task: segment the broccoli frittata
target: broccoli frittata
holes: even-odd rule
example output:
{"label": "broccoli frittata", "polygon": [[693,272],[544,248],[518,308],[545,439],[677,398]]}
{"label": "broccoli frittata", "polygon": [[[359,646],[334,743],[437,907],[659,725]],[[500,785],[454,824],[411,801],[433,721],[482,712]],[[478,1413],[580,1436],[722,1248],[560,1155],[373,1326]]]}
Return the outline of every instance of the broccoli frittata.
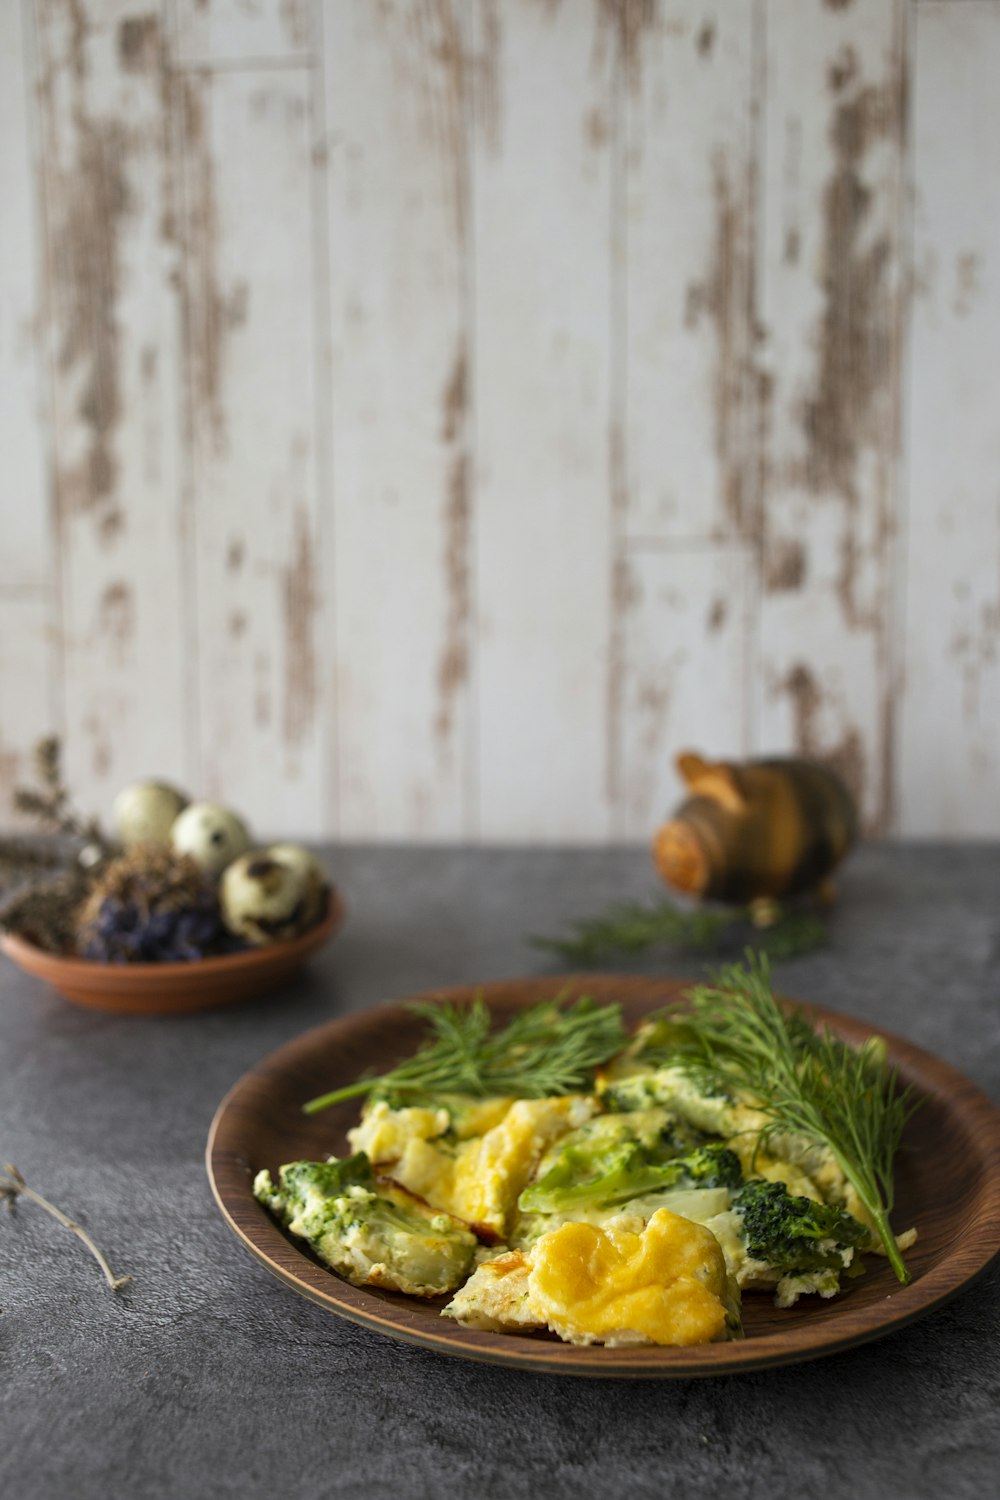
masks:
{"label": "broccoli frittata", "polygon": [[[806,1295],[835,1296],[846,1278],[863,1273],[862,1254],[875,1249],[888,1255],[901,1279],[901,1252],[916,1236],[888,1232],[892,1153],[905,1115],[879,1060],[813,1032],[802,1016],[784,1017],[752,969],[746,985],[756,1018],[772,1029],[777,1069],[790,1059],[786,1093],[803,1095],[802,1109],[782,1116],[763,1082],[753,1089],[725,1053],[713,1071],[710,1051],[684,1017],[648,1022],[626,1039],[617,1020],[596,1013],[591,1001],[557,1013],[550,1002],[491,1034],[480,1010],[435,1019],[437,1039],[391,1073],[311,1102],[310,1110],[367,1091],[359,1122],[347,1133],[353,1155],[323,1162],[294,1162],[255,1178],[256,1198],[329,1267],[350,1281],[431,1299],[450,1294],[445,1314],[471,1327],[506,1332],[547,1330],[570,1342],[687,1344],[741,1337],[740,1293],[766,1290],[782,1308]],[[849,1118],[851,1086],[862,1100],[856,1163],[808,1091],[824,1102],[830,1119]],[[546,1026],[558,1013],[558,1068],[545,1055]],[[872,1171],[861,1148],[878,1157],[882,1196],[869,1190]],[[573,1015],[582,1031],[581,1050],[574,1053]],[[844,1099],[836,1095],[837,1068],[844,1075]]]}

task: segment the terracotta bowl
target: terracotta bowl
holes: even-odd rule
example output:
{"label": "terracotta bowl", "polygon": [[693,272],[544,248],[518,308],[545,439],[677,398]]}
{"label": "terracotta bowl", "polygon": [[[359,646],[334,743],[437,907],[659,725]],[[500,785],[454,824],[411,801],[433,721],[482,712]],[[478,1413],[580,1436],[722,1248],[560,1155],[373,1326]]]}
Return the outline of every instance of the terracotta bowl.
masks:
{"label": "terracotta bowl", "polygon": [[181,1014],[228,1004],[256,996],[288,979],[308,957],[332,936],[344,919],[344,903],[334,887],[325,918],[298,938],[245,952],[188,962],[112,964],[51,954],[12,934],[0,934],[0,949],[23,970],[48,982],[66,999],[81,1006],[109,1012],[150,1015]]}

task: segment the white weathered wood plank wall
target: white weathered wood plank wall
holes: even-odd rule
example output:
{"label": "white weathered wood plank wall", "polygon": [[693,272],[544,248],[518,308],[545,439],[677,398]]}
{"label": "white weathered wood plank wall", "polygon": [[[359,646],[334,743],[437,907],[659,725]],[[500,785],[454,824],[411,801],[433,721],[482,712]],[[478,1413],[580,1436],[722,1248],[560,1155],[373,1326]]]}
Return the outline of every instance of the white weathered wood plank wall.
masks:
{"label": "white weathered wood plank wall", "polygon": [[897,500],[901,303],[904,265],[902,198],[904,76],[902,0],[855,0],[848,6],[803,7],[798,0],[769,0],[766,32],[763,227],[758,275],[769,415],[761,525],[760,671],[755,679],[760,743],[793,743],[834,763],[857,792],[867,826],[881,828],[891,823],[893,689],[891,673],[892,542]]}
{"label": "white weathered wood plank wall", "polygon": [[751,603],[759,500],[758,379],[754,364],[754,197],[758,147],[759,51],[765,20],[763,7],[751,0],[672,0],[658,7],[635,7],[626,41],[620,106],[624,116],[624,209],[618,216],[624,244],[619,321],[622,328],[620,586],[615,599],[621,651],[621,684],[612,731],[616,765],[616,833],[643,840],[678,793],[672,757],[688,740],[746,755],[754,745],[749,718],[750,647],[757,626]]}
{"label": "white weathered wood plank wall", "polygon": [[325,804],[327,759],[326,728],[321,715],[319,583],[320,484],[318,458],[317,376],[319,333],[309,290],[314,284],[315,247],[312,230],[310,76],[297,69],[198,71],[181,78],[182,163],[181,230],[187,337],[185,380],[190,440],[191,551],[197,629],[190,664],[198,676],[199,784],[210,797],[253,810],[264,780],[268,817],[275,826],[306,826]]}
{"label": "white weathered wood plank wall", "polygon": [[477,769],[480,832],[484,838],[607,839],[612,831],[613,788],[607,772],[614,599],[612,545],[614,522],[612,403],[613,210],[617,40],[599,5],[480,4],[477,9],[482,102],[473,134],[473,410],[475,473],[474,566],[477,626]]}
{"label": "white weathered wood plank wall", "polygon": [[906,509],[901,528],[905,550],[901,571],[905,686],[900,705],[900,804],[905,828],[917,834],[979,835],[998,831],[1000,796],[1000,280],[1000,178],[995,144],[1000,137],[1000,5],[933,3],[919,7],[915,55],[913,290],[906,431]]}
{"label": "white weathered wood plank wall", "polygon": [[642,841],[679,791],[671,759],[685,745],[723,756],[798,750],[836,764],[855,788],[871,833],[1000,836],[1000,176],[994,163],[1000,0],[161,0],[14,0],[0,7],[0,448],[0,823],[37,735],[62,732],[78,800],[104,813],[122,782],[155,773],[242,807],[260,831],[382,840]]}
{"label": "white weathered wood plank wall", "polygon": [[185,657],[181,624],[188,602],[179,520],[183,471],[178,421],[183,387],[174,278],[179,275],[175,187],[167,141],[166,73],[159,24],[137,2],[96,6],[41,4],[30,11],[41,230],[38,254],[43,270],[42,338],[39,349],[48,377],[50,508],[58,636],[57,657],[69,773],[93,805],[106,805],[120,779],[122,751],[136,763],[166,763],[186,772]]}
{"label": "white weathered wood plank wall", "polygon": [[344,837],[462,838],[473,817],[472,710],[470,331],[469,57],[471,20],[467,6],[347,1],[322,11],[331,369],[321,417],[329,432],[333,480],[330,611],[336,655],[329,707],[337,728],[336,827]]}

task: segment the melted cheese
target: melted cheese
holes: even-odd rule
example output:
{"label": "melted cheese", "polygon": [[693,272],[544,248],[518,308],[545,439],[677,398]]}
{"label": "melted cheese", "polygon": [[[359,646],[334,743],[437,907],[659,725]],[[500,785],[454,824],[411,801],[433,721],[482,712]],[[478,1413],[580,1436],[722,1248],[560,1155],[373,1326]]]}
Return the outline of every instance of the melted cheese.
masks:
{"label": "melted cheese", "polygon": [[564,1339],[578,1343],[692,1345],[714,1341],[726,1336],[726,1266],[720,1247],[710,1232],[662,1208],[645,1224],[630,1215],[620,1215],[603,1227],[577,1223],[567,1224],[542,1237],[532,1250],[528,1285],[530,1309]]}

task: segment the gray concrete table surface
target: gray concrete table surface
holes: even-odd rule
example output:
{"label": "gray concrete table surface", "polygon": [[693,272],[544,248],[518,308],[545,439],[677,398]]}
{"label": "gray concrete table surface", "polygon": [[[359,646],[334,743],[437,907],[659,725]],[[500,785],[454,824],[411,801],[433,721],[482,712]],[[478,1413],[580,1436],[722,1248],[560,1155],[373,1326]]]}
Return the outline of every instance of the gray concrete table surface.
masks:
{"label": "gray concrete table surface", "polygon": [[[77,1010],[0,959],[0,1156],[88,1227],[132,1285],[114,1296],[77,1240],[27,1202],[0,1216],[1,1494],[11,1500],[152,1500],[165,1496],[399,1497],[708,1497],[976,1497],[995,1493],[1000,1461],[1000,1273],[995,1269],[948,1306],[881,1342],[801,1366],[709,1381],[619,1382],[563,1379],[465,1363],[397,1343],[338,1320],[273,1280],[231,1237],[213,1203],[202,1166],[206,1133],[217,1102],[244,1071],[282,1043],[324,1020],[425,989],[557,970],[525,937],[657,888],[643,851],[495,851],[338,848],[325,853],[350,907],[348,925],[298,982],[274,997],[190,1018],[140,1020]],[[830,947],[777,969],[786,991],[899,1032],[950,1061],[1000,1101],[1000,851],[994,846],[866,846],[845,866]],[[616,967],[651,973],[695,973],[699,965],[662,954]]]}

